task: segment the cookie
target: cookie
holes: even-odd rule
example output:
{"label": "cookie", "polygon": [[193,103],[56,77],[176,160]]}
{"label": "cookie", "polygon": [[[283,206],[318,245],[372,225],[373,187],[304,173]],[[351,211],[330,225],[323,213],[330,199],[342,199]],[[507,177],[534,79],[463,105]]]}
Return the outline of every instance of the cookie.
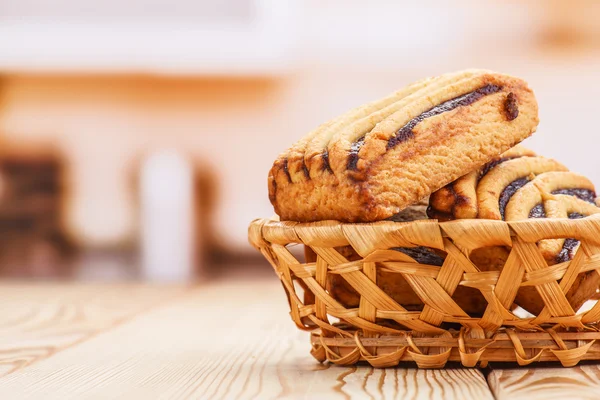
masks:
{"label": "cookie", "polygon": [[[505,162],[523,157],[534,157],[535,153],[521,146],[516,146],[498,157],[493,159],[481,167],[467,174],[430,195],[430,202],[428,212],[428,217],[444,221],[458,219],[474,219],[478,217],[479,211],[479,207],[477,201],[477,186],[480,180],[496,167]],[[555,168],[562,168],[556,164]],[[524,176],[529,175],[527,171]]]}
{"label": "cookie", "polygon": [[[477,170],[466,175],[431,195],[427,216],[441,220],[476,218],[513,221],[531,218],[580,218],[600,212],[600,208],[596,203],[596,195],[594,185],[585,177],[568,171],[566,167],[554,160],[537,156],[530,150],[517,146]],[[548,239],[538,242],[539,250],[549,265],[565,262],[572,259],[580,243],[574,239]],[[498,270],[504,265],[510,250],[501,246],[474,250],[471,255],[471,260],[482,270]],[[519,290],[515,302],[522,307],[535,314],[540,312],[544,304],[535,288],[525,287]],[[579,276],[567,298],[570,300],[577,289],[591,295],[598,286],[597,274],[586,273]],[[582,305],[575,302],[570,302],[575,310]],[[585,293],[577,298],[588,298]]]}
{"label": "cookie", "polygon": [[385,98],[357,108],[319,127],[278,157],[269,173],[269,198],[281,220],[310,221],[332,219],[347,222],[364,222],[388,219],[444,185],[477,168],[521,141],[533,133],[538,123],[537,103],[533,93],[523,80],[506,75],[480,70],[468,70],[419,81]]}
{"label": "cookie", "polygon": [[[430,204],[427,211],[429,217],[443,221],[457,219],[472,219],[476,218],[512,221],[538,217],[561,218],[573,217],[577,215],[586,216],[600,212],[595,203],[596,195],[594,185],[587,178],[569,171],[565,166],[554,160],[536,155],[530,150],[517,146],[476,170],[462,177],[434,193],[430,197]],[[562,245],[562,240],[552,240],[542,241],[540,247],[546,259],[551,263],[562,262],[562,258],[556,259]]]}
{"label": "cookie", "polygon": [[[537,176],[515,193],[506,205],[505,214],[505,220],[521,220],[529,218],[569,218],[573,219],[582,218],[593,214],[600,213],[600,209],[595,203],[596,196],[594,185],[586,177],[570,172],[547,172]],[[550,239],[540,241],[538,245],[545,259],[551,264],[560,263],[572,259],[578,243],[572,239]]]}

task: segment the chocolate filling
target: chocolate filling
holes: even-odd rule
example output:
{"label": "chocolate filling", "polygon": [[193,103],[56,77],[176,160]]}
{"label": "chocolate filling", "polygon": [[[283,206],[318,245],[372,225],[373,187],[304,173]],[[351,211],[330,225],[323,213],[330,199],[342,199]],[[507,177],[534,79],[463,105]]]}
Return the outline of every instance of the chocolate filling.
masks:
{"label": "chocolate filling", "polygon": [[525,178],[521,178],[514,181],[509,184],[501,193],[499,199],[499,208],[503,221],[505,218],[505,210],[506,206],[510,199],[518,190],[529,182],[529,180],[526,176]]}
{"label": "chocolate filling", "polygon": [[[502,88],[496,85],[489,84],[480,88],[468,93],[446,101],[422,113],[408,122],[396,132],[396,135],[389,139],[386,148],[388,150],[394,147],[398,144],[406,141],[414,137],[413,128],[420,122],[426,119],[452,110],[461,106],[468,106],[486,96],[500,91]],[[358,161],[358,154],[364,142],[365,138],[364,136],[352,143],[347,164],[347,168],[351,170],[356,170],[356,166]]]}
{"label": "chocolate filling", "polygon": [[520,158],[524,156],[515,156],[513,157],[503,157],[489,162],[482,167],[479,173],[478,181],[480,180],[486,175],[494,168],[499,165],[507,161]]}
{"label": "chocolate filling", "polygon": [[324,171],[328,171],[333,174],[333,170],[331,168],[329,161],[329,155],[328,150],[325,150],[322,154],[321,156],[322,162],[321,170]]}
{"label": "chocolate filling", "polygon": [[501,90],[501,87],[496,85],[489,84],[485,86],[466,94],[446,101],[438,105],[410,120],[408,123],[398,130],[395,136],[389,139],[387,146],[388,150],[394,147],[398,144],[410,139],[415,136],[412,130],[417,124],[425,119],[450,111],[461,106],[467,106],[477,101],[486,96],[497,92]]}
{"label": "chocolate filling", "polygon": [[558,194],[569,195],[574,196],[582,200],[586,201],[590,203],[595,204],[595,200],[596,196],[595,192],[587,189],[583,189],[561,189],[553,191],[552,194]]}
{"label": "chocolate filling", "polygon": [[537,204],[537,205],[533,207],[530,211],[529,216],[529,218],[546,218],[545,208],[543,204]]}
{"label": "chocolate filling", "polygon": [[[578,239],[569,238],[564,240],[565,241],[561,250],[556,257],[556,262],[559,263],[565,262],[570,260],[574,257],[576,249],[579,243]],[[568,219],[577,219],[584,218],[584,215],[574,212],[568,215]]]}
{"label": "chocolate filling", "polygon": [[491,161],[484,165],[480,171],[478,179],[480,180],[495,167],[500,164],[513,158],[509,157],[504,157]]}
{"label": "chocolate filling", "polygon": [[288,159],[286,158],[283,162],[283,170],[287,177],[289,183],[292,183],[292,181],[288,166]]}
{"label": "chocolate filling", "polygon": [[306,165],[305,160],[303,160],[302,163],[302,169],[305,176],[309,181],[311,179],[309,171]]}
{"label": "chocolate filling", "polygon": [[579,242],[578,240],[571,238],[566,239],[561,250],[556,257],[556,263],[560,263],[568,261],[572,259],[574,255],[576,247],[578,246]]}
{"label": "chocolate filling", "polygon": [[511,121],[517,118],[519,114],[518,103],[517,99],[514,93],[510,92],[507,97],[504,104],[505,108],[505,112],[506,118],[510,121]]}
{"label": "chocolate filling", "polygon": [[[506,205],[514,193],[521,187],[528,182],[528,178],[522,178],[512,182],[507,188],[505,188],[500,197],[500,202],[499,202],[501,214],[504,220],[504,212]],[[596,197],[596,195],[593,191],[586,189],[560,189],[552,192],[552,194],[557,194],[570,195],[593,204]],[[530,210],[529,218],[546,218],[545,209],[543,204],[538,204]],[[569,219],[574,219],[583,218],[584,216],[578,213],[573,213],[569,214]],[[508,190],[511,186],[512,185],[517,188]],[[503,203],[503,196],[506,196],[506,200]],[[505,195],[506,191],[510,192]]]}
{"label": "chocolate filling", "polygon": [[356,170],[357,168],[358,158],[358,154],[365,140],[365,136],[361,137],[351,144],[351,148],[349,153],[347,165],[347,169],[352,170]]}
{"label": "chocolate filling", "polygon": [[439,255],[435,253],[430,249],[426,247],[405,248],[403,247],[395,247],[390,249],[393,250],[398,251],[407,255],[415,260],[421,264],[425,264],[437,266],[443,266],[444,258]]}

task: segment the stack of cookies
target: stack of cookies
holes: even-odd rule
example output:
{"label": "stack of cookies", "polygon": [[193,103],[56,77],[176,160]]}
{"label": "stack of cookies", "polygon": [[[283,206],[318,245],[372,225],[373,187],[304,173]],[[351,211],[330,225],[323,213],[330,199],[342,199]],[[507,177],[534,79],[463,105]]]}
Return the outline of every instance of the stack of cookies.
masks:
{"label": "stack of cookies", "polygon": [[[535,132],[538,122],[538,106],[533,92],[523,80],[507,75],[481,70],[468,70],[419,81],[384,98],[354,109],[318,127],[278,157],[269,173],[269,197],[280,219],[304,222],[331,220],[353,223],[387,220],[406,221],[429,218],[445,221],[457,219],[489,219],[511,221],[533,218],[581,218],[600,212],[593,184],[586,178],[570,171],[560,162],[541,156],[517,144]],[[420,309],[423,305],[400,275],[378,272],[377,282],[392,298],[409,308]],[[548,265],[571,261],[580,243],[574,239],[541,240],[538,245]],[[510,248],[491,247],[477,250],[470,254],[471,261],[482,271],[499,269],[506,262]],[[597,274],[581,274],[567,296],[575,311],[598,287]],[[460,286],[454,297],[465,311],[475,314],[482,313],[486,305],[479,291]],[[356,306],[360,298],[343,279],[331,278],[327,290],[347,307]],[[443,265],[445,253],[430,248],[395,248],[422,264]],[[520,288],[515,303],[533,314],[539,313],[544,304],[536,289]],[[340,248],[340,252],[352,260],[352,248]]]}

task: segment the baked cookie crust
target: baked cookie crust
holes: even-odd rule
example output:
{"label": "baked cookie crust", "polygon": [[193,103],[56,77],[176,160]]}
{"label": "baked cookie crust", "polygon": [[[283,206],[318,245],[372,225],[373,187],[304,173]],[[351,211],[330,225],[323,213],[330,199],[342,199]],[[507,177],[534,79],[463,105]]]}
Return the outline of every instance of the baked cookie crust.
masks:
{"label": "baked cookie crust", "polygon": [[480,70],[468,70],[419,81],[382,99],[357,108],[320,126],[278,157],[269,174],[269,197],[280,219],[305,222],[331,219],[347,222],[366,222],[387,219],[447,184],[484,164],[534,133],[538,123],[538,107],[534,94],[523,80],[503,74]]}

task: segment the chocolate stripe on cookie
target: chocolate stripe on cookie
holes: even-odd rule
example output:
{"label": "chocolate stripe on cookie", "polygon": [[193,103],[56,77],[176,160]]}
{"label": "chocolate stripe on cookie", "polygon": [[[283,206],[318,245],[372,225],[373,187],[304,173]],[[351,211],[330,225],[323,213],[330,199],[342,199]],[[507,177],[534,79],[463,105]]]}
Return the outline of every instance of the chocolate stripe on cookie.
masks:
{"label": "chocolate stripe on cookie", "polygon": [[292,179],[289,171],[288,164],[288,160],[287,158],[283,160],[283,168],[282,166],[283,171],[287,177],[289,183],[292,183]]}
{"label": "chocolate stripe on cookie", "polygon": [[532,208],[529,214],[529,218],[546,218],[546,214],[545,209],[543,204],[537,204],[536,206]]}
{"label": "chocolate stripe on cookie", "polygon": [[[574,256],[577,248],[579,244],[579,240],[572,238],[566,239],[560,252],[556,258],[556,262],[559,263],[565,262],[571,260]],[[584,215],[574,212],[568,215],[568,219],[577,219],[584,218]]]}
{"label": "chocolate stripe on cookie", "polygon": [[579,240],[572,238],[567,238],[564,242],[562,249],[556,257],[556,263],[566,262],[572,259],[575,253],[575,251],[579,244]]}
{"label": "chocolate stripe on cookie", "polygon": [[[462,106],[468,106],[486,96],[500,91],[502,88],[496,85],[488,84],[488,85],[463,95],[446,101],[424,112],[407,122],[403,127],[399,129],[393,137],[389,139],[386,148],[388,150],[403,142],[412,139],[414,136],[413,128],[420,122],[426,119],[455,109]],[[351,144],[351,148],[348,157],[347,169],[352,170],[356,170],[358,161],[358,154],[363,145],[366,137],[364,135]]]}
{"label": "chocolate stripe on cookie", "polygon": [[586,201],[590,203],[595,204],[596,193],[594,191],[587,189],[583,189],[579,188],[577,189],[561,189],[555,190],[550,193],[555,194],[561,194],[574,196],[582,200]]}
{"label": "chocolate stripe on cookie", "polygon": [[[410,86],[401,92],[402,96],[398,97],[397,101],[388,105],[353,122],[339,131],[335,133],[311,140],[306,152],[305,157],[310,160],[317,157],[324,147],[336,154],[336,148],[344,147],[347,145],[343,152],[345,158],[343,167],[347,169],[348,162],[347,156],[354,144],[359,141],[376,127],[379,123],[410,104],[414,104],[424,93],[445,88],[452,84],[481,75],[484,71],[471,70],[456,73],[443,75],[439,77],[427,80],[427,85],[423,82],[419,82]],[[364,143],[360,143],[355,151],[356,155]],[[336,170],[334,161],[333,170]]]}
{"label": "chocolate stripe on cookie", "polygon": [[306,179],[309,180],[311,180],[309,171],[303,159],[302,164],[302,170]]}
{"label": "chocolate stripe on cookie", "polygon": [[502,164],[502,163],[511,159],[518,158],[520,157],[503,157],[498,159],[497,159],[490,162],[484,165],[481,169],[478,175],[479,180],[485,176],[488,172],[498,165]]}
{"label": "chocolate stripe on cookie", "polygon": [[[505,219],[505,212],[506,206],[514,194],[522,187],[530,181],[527,177],[513,181],[510,185],[505,188],[500,197],[499,204],[500,211],[503,219]],[[552,194],[560,194],[573,196],[593,204],[596,197],[595,193],[593,191],[586,189],[559,189],[552,192]],[[530,212],[530,218],[546,218],[543,204],[537,204]],[[578,213],[571,213],[568,218],[575,219],[570,217],[573,215],[579,215],[578,219],[584,216]]]}
{"label": "chocolate stripe on cookie", "polygon": [[508,120],[511,121],[517,118],[519,114],[518,103],[516,96],[512,92],[508,94],[504,104],[505,110],[505,114]]}
{"label": "chocolate stripe on cookie", "polygon": [[496,85],[489,84],[472,92],[471,92],[444,102],[438,105],[412,119],[397,131],[396,135],[388,140],[387,147],[388,150],[394,147],[398,144],[408,140],[415,136],[412,130],[417,124],[425,119],[453,110],[458,107],[470,105],[486,96],[500,91],[502,88]]}
{"label": "chocolate stripe on cookie", "polygon": [[353,143],[352,143],[348,158],[347,169],[352,170],[356,170],[357,168],[358,158],[358,154],[365,140],[365,136],[362,136],[362,137]]}
{"label": "chocolate stripe on cookie", "polygon": [[437,254],[430,248],[421,246],[421,247],[410,248],[400,247],[395,247],[391,249],[405,254],[417,261],[418,263],[436,266],[442,266],[445,258]]}
{"label": "chocolate stripe on cookie", "polygon": [[329,160],[329,154],[328,150],[326,150],[322,153],[321,158],[322,162],[321,169],[323,171],[327,171],[332,174],[333,174],[333,169],[332,171],[331,166]]}
{"label": "chocolate stripe on cookie", "polygon": [[[521,188],[527,185],[531,191],[539,197],[539,191],[527,184],[534,177],[557,171],[566,171],[566,167],[554,160],[537,156],[539,157],[523,157],[504,162],[493,169],[477,183],[477,200],[479,207],[479,218],[502,220],[509,214],[514,195],[521,192]],[[528,203],[527,208],[520,211],[521,218],[526,218],[531,208],[542,201],[536,197],[526,198],[533,203]],[[536,185],[541,183],[540,179],[536,179]],[[512,221],[514,218],[505,218]]]}
{"label": "chocolate stripe on cookie", "polygon": [[486,175],[495,167],[507,161],[520,158],[523,156],[515,156],[513,157],[502,157],[496,160],[492,161],[488,163],[483,166],[479,173],[478,179],[480,180]]}
{"label": "chocolate stripe on cookie", "polygon": [[520,178],[510,183],[501,193],[499,199],[499,209],[503,220],[505,220],[505,212],[506,206],[514,194],[521,188],[527,184],[530,180],[527,178]]}
{"label": "chocolate stripe on cookie", "polygon": [[444,86],[450,81],[483,73],[479,71],[464,71],[457,73],[449,74],[438,77],[421,80],[402,89],[381,100],[375,101],[357,108],[331,123],[317,134],[311,136],[306,142],[303,156],[309,169],[320,168],[323,164],[318,160],[322,157],[324,149],[329,152],[329,143],[344,132],[352,132],[351,143],[371,130],[374,125],[396,111],[407,97],[423,89],[432,86]]}

